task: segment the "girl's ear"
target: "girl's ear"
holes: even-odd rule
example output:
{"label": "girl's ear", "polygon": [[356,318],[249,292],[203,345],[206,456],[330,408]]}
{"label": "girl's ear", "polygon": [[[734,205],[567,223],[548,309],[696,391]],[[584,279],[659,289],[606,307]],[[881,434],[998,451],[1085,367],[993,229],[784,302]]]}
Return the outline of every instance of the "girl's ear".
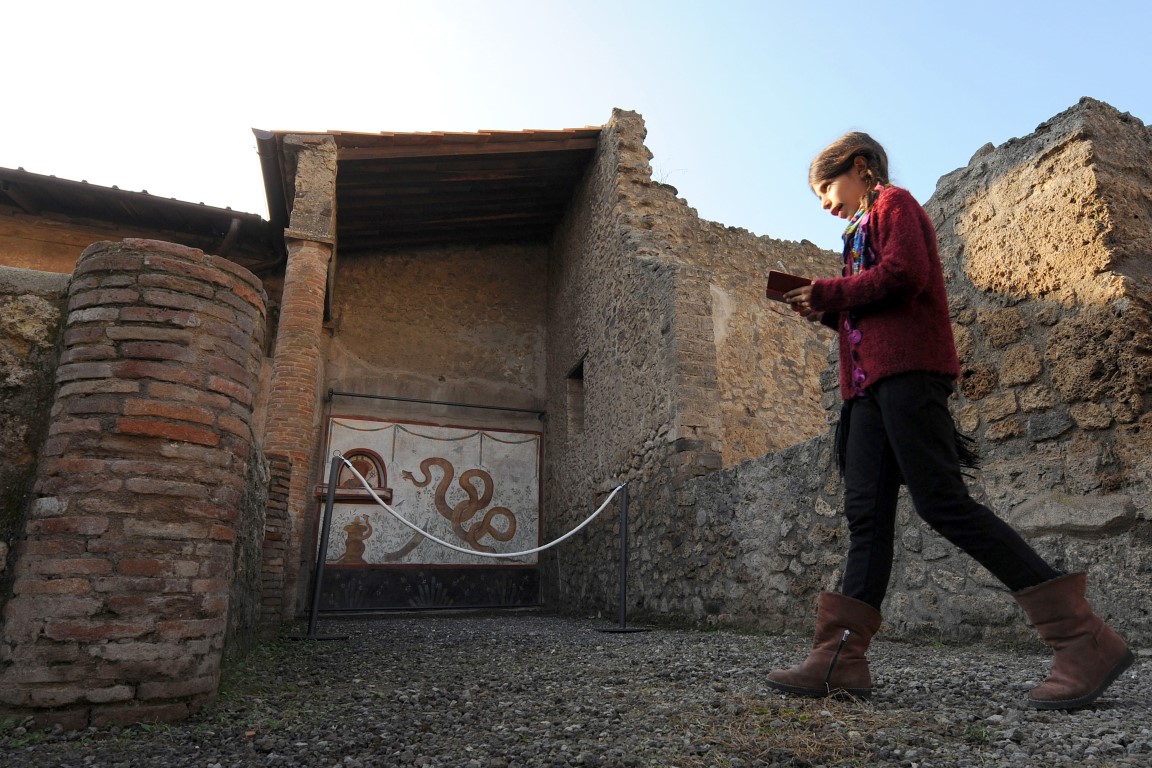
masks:
{"label": "girl's ear", "polygon": [[854,170],[862,175],[867,173],[869,169],[867,161],[863,156],[857,155],[854,160],[853,165]]}

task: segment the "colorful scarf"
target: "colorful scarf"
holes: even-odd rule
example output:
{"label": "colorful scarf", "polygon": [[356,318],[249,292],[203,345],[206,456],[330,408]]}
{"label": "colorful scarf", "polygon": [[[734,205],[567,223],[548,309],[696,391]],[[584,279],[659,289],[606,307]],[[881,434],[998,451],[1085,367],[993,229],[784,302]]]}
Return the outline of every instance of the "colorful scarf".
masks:
{"label": "colorful scarf", "polygon": [[[862,207],[851,217],[843,235],[844,247],[843,256],[845,271],[845,276],[852,276],[876,264],[874,254],[868,247],[868,229],[869,213]],[[887,185],[878,184],[872,189],[872,194],[879,194]]]}
{"label": "colorful scarf", "polygon": [[845,276],[851,276],[860,273],[864,267],[864,255],[867,250],[867,227],[868,215],[862,207],[851,218],[842,236],[844,244],[843,257]]}
{"label": "colorful scarf", "polygon": [[[873,266],[876,260],[874,251],[869,247],[868,236],[870,215],[863,206],[851,217],[843,235],[844,245],[843,257],[844,265],[843,273],[845,277],[851,277]],[[860,365],[861,357],[857,349],[864,335],[856,326],[856,314],[848,311],[843,318],[843,327],[849,347],[850,379],[855,397],[864,396],[869,374]],[[884,189],[884,185],[877,184],[869,194],[877,194]]]}

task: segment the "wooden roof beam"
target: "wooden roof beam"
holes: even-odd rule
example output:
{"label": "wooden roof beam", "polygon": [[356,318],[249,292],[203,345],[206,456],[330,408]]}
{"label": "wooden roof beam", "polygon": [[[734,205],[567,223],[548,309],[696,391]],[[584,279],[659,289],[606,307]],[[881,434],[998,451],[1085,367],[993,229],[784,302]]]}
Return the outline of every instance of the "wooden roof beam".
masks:
{"label": "wooden roof beam", "polygon": [[38,204],[15,185],[8,181],[0,182],[0,192],[2,192],[20,207],[26,213],[30,215],[37,215],[41,212],[41,208]]}

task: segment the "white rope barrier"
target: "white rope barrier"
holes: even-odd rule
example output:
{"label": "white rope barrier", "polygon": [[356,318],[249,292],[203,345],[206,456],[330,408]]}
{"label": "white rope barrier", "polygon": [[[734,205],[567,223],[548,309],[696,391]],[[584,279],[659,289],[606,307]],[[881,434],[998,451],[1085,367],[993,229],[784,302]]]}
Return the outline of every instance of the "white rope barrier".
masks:
{"label": "white rope barrier", "polygon": [[[538,553],[558,545],[581,530],[594,520],[609,504],[625,484],[617,485],[597,510],[572,530],[549,543],[532,549],[511,553],[488,553],[460,547],[445,541],[425,531],[406,519],[380,498],[363,476],[359,472],[345,457],[339,456],[340,460],[347,466],[377,503],[401,523],[417,533],[447,548],[469,555],[493,558],[516,558]],[[335,482],[335,478],[330,478],[328,482]]]}

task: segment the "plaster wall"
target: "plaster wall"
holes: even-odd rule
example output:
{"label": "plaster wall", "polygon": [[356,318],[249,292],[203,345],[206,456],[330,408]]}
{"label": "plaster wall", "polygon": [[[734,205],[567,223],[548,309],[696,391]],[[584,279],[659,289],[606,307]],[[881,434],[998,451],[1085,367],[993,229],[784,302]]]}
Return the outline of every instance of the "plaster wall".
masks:
{"label": "plaster wall", "polygon": [[[545,244],[455,245],[337,257],[330,322],[326,323],[323,341],[322,397],[330,390],[366,396],[337,395],[321,405],[314,462],[309,477],[317,484],[331,455],[326,449],[328,415],[534,432],[542,431],[547,253]],[[320,506],[318,500],[309,506],[304,552],[315,552],[314,536]],[[398,595],[401,578],[382,590]],[[394,488],[404,481],[398,472],[388,480]],[[459,494],[463,476],[449,493]]]}
{"label": "plaster wall", "polygon": [[[517,245],[455,246],[339,257],[337,264],[332,314],[326,353],[327,386],[336,390],[376,395],[543,410],[547,248],[541,244]],[[540,426],[534,415],[395,402],[340,398],[331,407],[341,413],[385,412],[396,418],[496,422],[504,426]]]}
{"label": "plaster wall", "polygon": [[82,250],[93,242],[124,236],[141,236],[137,233],[126,235],[112,225],[78,224],[65,220],[54,220],[0,207],[0,261],[7,266],[70,275]]}
{"label": "plaster wall", "polygon": [[[67,216],[48,212],[33,215],[7,206],[0,206],[0,265],[67,275],[71,275],[82,251],[93,242],[135,238],[154,239],[177,243],[213,252],[223,244],[224,238],[211,238],[170,231],[154,227],[132,227],[113,222]],[[230,256],[252,261],[270,261],[274,256],[261,245],[246,242],[238,245]],[[99,194],[98,187],[93,194]]]}

